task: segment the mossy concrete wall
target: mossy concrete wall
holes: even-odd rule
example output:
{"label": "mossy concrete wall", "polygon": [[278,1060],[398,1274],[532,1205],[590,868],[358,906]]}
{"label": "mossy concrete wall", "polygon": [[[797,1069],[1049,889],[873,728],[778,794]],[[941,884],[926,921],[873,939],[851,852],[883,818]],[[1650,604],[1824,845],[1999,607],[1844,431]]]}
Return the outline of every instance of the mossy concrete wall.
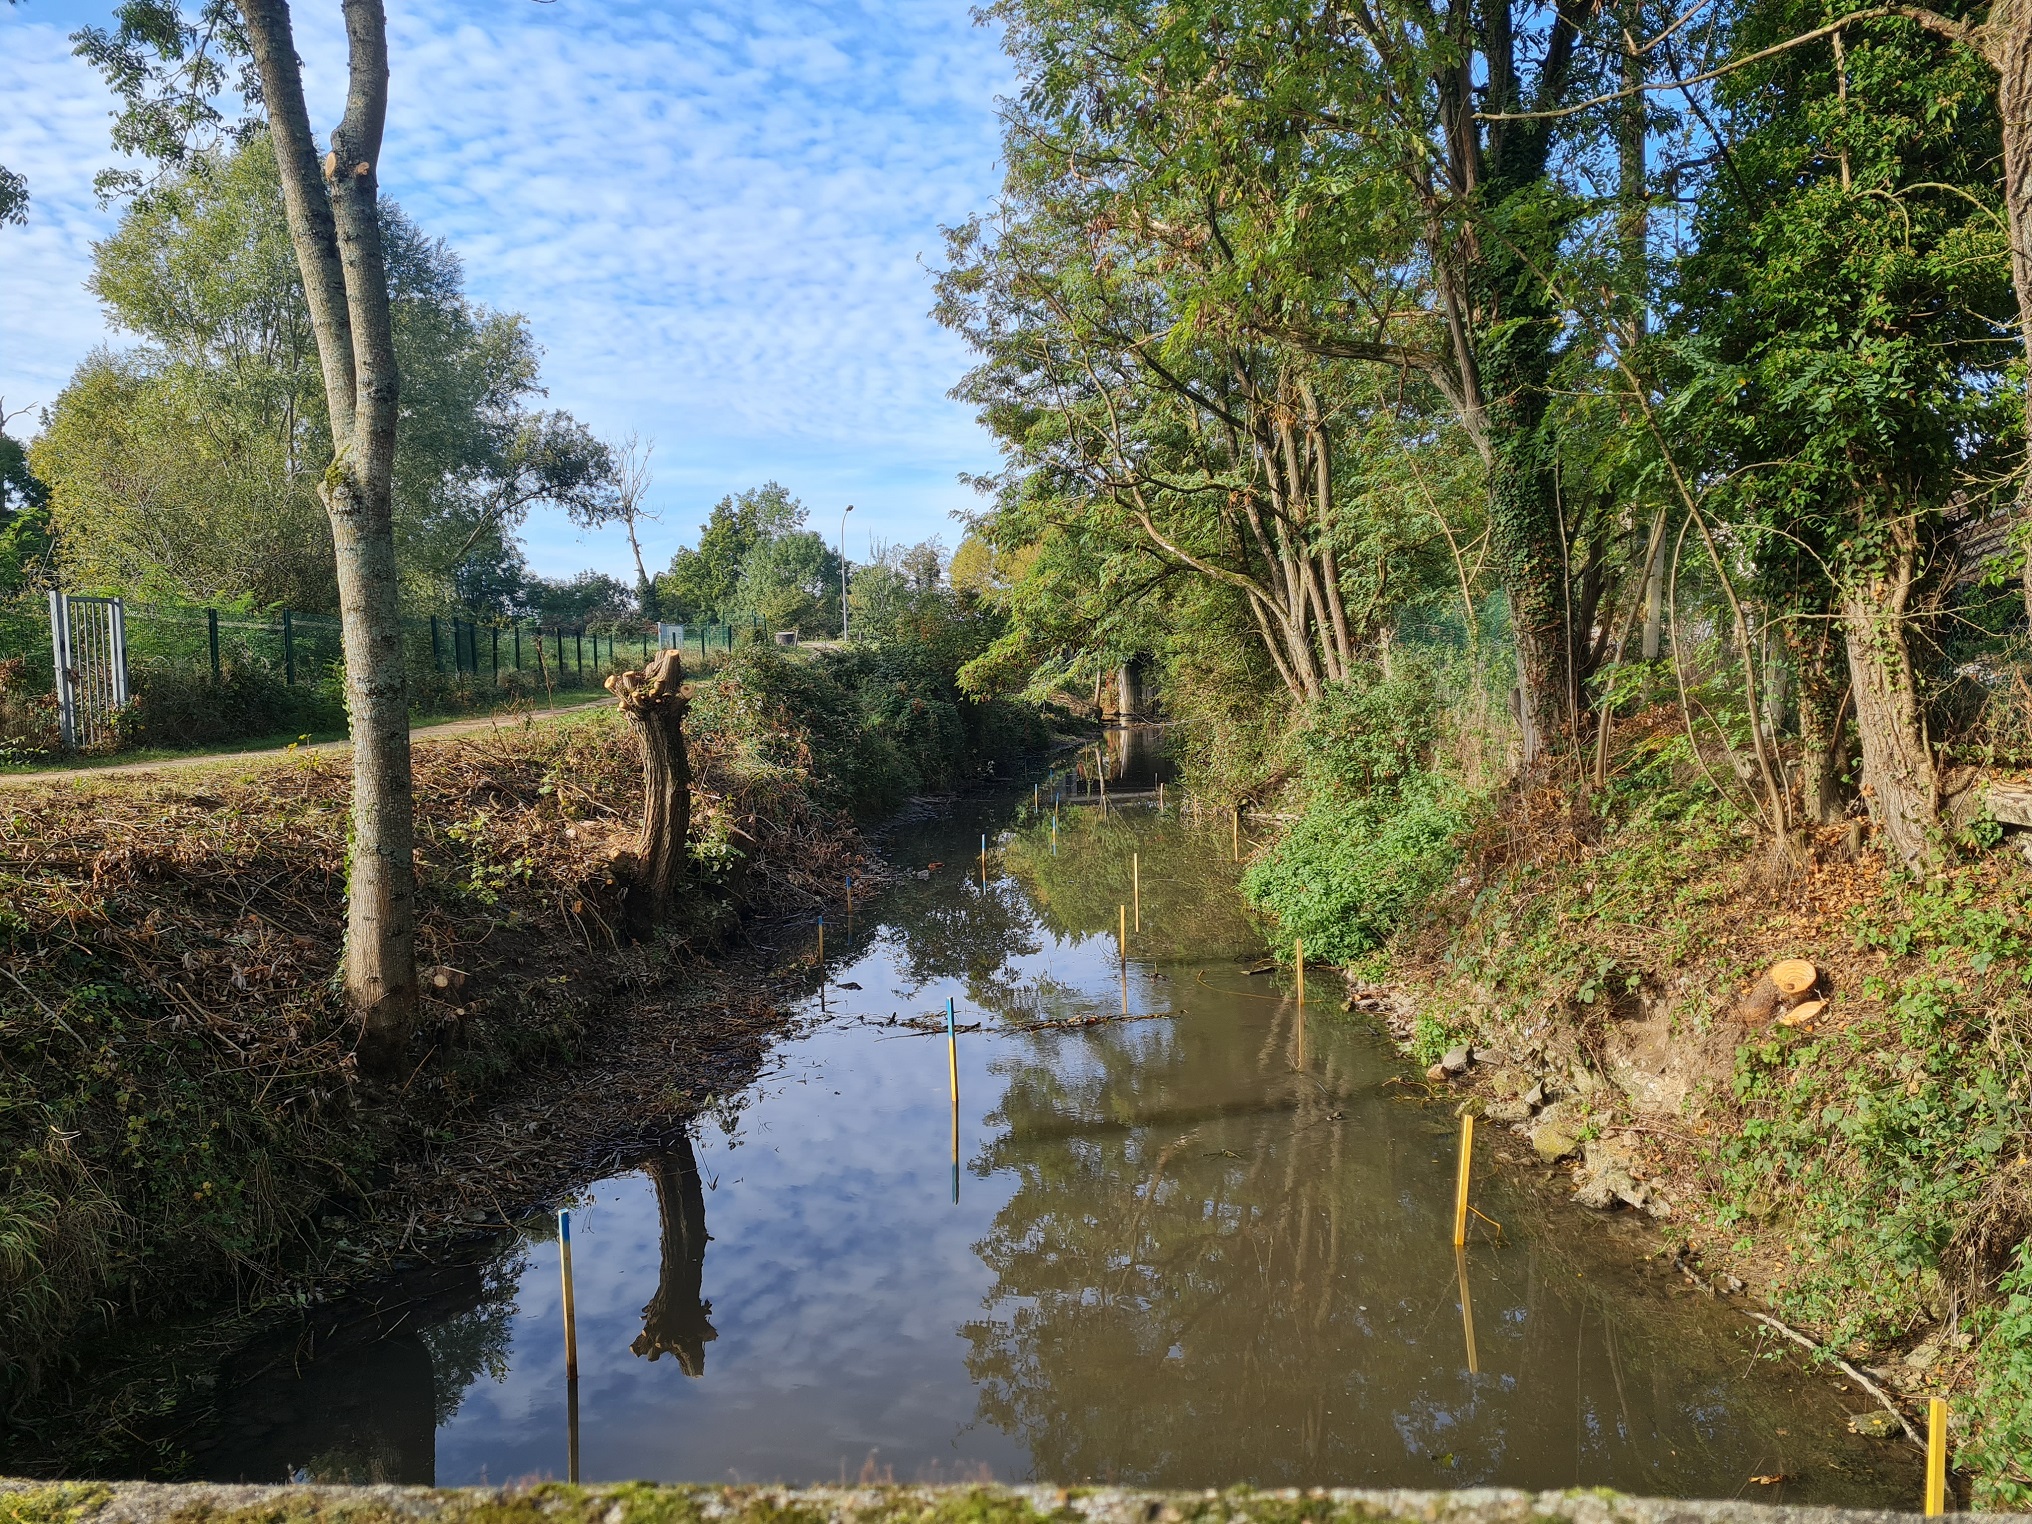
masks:
{"label": "mossy concrete wall", "polygon": [[[646,1484],[575,1486],[551,1483],[501,1488],[438,1489],[386,1486],[279,1486],[118,1483],[48,1483],[0,1480],[0,1524],[485,1524],[1386,1524],[1861,1524],[1912,1518],[1905,1513],[1760,1504],[1748,1501],[1680,1501],[1631,1498],[1603,1491],[1531,1492],[1495,1488],[1445,1492],[1330,1490],[1163,1492],[1113,1488],[997,1487],[877,1487],[805,1489]],[[2014,1516],[1967,1514],[1963,1523]]]}

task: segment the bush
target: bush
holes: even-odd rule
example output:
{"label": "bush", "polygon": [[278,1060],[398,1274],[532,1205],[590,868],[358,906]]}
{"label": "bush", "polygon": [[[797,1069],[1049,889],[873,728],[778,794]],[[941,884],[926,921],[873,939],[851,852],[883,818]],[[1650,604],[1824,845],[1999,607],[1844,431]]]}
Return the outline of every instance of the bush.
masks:
{"label": "bush", "polygon": [[141,665],[131,673],[133,699],[117,725],[119,747],[185,747],[274,735],[345,729],[346,715],[343,703],[327,686],[288,686],[278,674],[261,663],[228,663],[216,683],[208,673],[171,665]]}
{"label": "bush", "polygon": [[0,765],[39,761],[55,751],[60,743],[53,695],[38,689],[28,677],[25,659],[15,658],[0,661]]}
{"label": "bush", "polygon": [[1459,857],[1455,839],[1468,823],[1469,796],[1457,783],[1439,775],[1418,772],[1398,791],[1325,801],[1305,813],[1289,833],[1246,871],[1241,888],[1252,906],[1274,917],[1281,933],[1303,939],[1309,957],[1343,964],[1377,949],[1450,874]]}

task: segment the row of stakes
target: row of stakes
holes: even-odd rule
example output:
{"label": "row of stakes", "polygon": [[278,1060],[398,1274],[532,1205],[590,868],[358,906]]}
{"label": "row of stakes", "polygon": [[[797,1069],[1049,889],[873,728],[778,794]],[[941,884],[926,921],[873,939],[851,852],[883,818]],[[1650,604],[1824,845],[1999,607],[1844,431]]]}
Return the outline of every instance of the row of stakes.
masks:
{"label": "row of stakes", "polygon": [[[1465,1251],[1470,1214],[1500,1230],[1500,1226],[1470,1204],[1475,1116],[1471,1113],[1462,1115],[1452,1239],[1456,1255],[1470,1373],[1479,1372],[1467,1279]],[[579,1430],[577,1348],[569,1209],[558,1213],[568,1404],[568,1470],[571,1483],[579,1481]],[[1924,1509],[1927,1518],[1945,1514],[1948,1406],[1944,1398],[1929,1399]],[[960,1108],[955,1001],[948,997],[946,1014],[951,1123],[951,1200],[956,1205],[960,1198]],[[1136,930],[1140,934],[1140,853],[1132,853],[1132,902],[1118,906],[1118,959],[1126,975],[1126,944],[1132,908]],[[1305,994],[1305,957],[1303,939],[1294,939],[1295,994],[1300,1023],[1299,1040],[1302,1055]],[[820,1003],[824,1004],[824,918],[819,917],[817,954],[821,976]],[[980,872],[983,890],[988,885],[987,837],[980,837]],[[846,876],[847,913],[852,918],[853,877]],[[1055,851],[1058,807],[1055,800],[1052,830]],[[1239,861],[1239,816],[1234,851]],[[1123,995],[1125,1015],[1128,996],[1125,982]],[[1163,785],[1158,784],[1161,810]]]}

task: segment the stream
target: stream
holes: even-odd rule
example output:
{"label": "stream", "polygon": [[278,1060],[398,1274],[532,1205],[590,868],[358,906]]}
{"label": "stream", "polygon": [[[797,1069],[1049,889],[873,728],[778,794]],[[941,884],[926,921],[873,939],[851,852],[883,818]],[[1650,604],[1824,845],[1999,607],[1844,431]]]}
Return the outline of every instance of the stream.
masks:
{"label": "stream", "polygon": [[[1608,1486],[1640,1494],[1909,1507],[1920,1494],[1916,1453],[1846,1431],[1870,1399],[1801,1366],[1738,1313],[1641,1259],[1656,1235],[1585,1212],[1478,1154],[1475,1227],[1463,1255],[1451,1247],[1457,1125],[1368,1018],[1341,1014],[1339,978],[1315,977],[1302,1013],[1286,975],[1249,973],[1264,945],[1240,906],[1229,820],[1181,820],[1150,797],[1159,766],[1141,734],[1116,736],[1107,812],[1070,769],[981,796],[888,828],[879,843],[901,880],[826,928],[823,993],[814,962],[795,1026],[759,1080],[645,1168],[595,1182],[571,1202],[579,1383],[567,1390],[557,1227],[546,1218],[484,1259],[435,1268],[391,1316],[360,1320],[306,1358],[285,1330],[240,1353],[221,1372],[216,1418],[192,1449],[193,1472],[215,1480],[365,1480],[456,1485],[571,1474],[589,1481],[1100,1481],[1157,1485]],[[785,967],[816,955],[817,926],[760,929]],[[944,1012],[956,1006],[956,1114]]]}

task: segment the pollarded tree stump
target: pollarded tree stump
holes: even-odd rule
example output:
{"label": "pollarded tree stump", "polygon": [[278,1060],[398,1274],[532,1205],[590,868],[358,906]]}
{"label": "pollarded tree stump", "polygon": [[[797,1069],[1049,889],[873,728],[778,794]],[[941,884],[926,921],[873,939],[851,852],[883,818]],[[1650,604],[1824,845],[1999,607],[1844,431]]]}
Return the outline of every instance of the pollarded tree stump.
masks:
{"label": "pollarded tree stump", "polygon": [[683,673],[680,653],[673,649],[658,654],[645,669],[612,675],[605,681],[642,741],[644,768],[644,807],[635,848],[633,869],[623,897],[622,920],[629,937],[645,941],[668,915],[676,884],[683,871],[689,828],[689,768],[683,725],[687,703],[682,692]]}

